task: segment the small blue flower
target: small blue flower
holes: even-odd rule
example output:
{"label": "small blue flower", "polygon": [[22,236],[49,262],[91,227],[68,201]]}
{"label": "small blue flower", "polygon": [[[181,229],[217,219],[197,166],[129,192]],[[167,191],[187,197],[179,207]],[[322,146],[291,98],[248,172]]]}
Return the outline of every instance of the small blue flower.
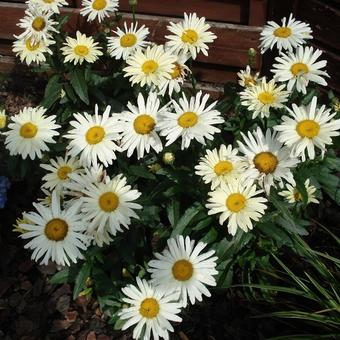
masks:
{"label": "small blue flower", "polygon": [[7,200],[7,190],[8,190],[10,186],[10,182],[8,178],[4,176],[0,176],[0,209],[4,208],[5,205]]}

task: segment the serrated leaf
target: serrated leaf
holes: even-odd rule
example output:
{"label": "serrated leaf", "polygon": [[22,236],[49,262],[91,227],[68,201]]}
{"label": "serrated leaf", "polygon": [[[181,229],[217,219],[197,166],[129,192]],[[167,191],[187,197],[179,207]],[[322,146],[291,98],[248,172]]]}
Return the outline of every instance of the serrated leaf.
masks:
{"label": "serrated leaf", "polygon": [[128,169],[128,171],[130,175],[134,175],[138,177],[154,180],[156,180],[156,176],[147,170],[145,167],[141,166],[130,166]]}
{"label": "serrated leaf", "polygon": [[179,217],[179,202],[175,200],[171,200],[171,201],[167,208],[168,219],[172,227],[174,227],[178,221]]}

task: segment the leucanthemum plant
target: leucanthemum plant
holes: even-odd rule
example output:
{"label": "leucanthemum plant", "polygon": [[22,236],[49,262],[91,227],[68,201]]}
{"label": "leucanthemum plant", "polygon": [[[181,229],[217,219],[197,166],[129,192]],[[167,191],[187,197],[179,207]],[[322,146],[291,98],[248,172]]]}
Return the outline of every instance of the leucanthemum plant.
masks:
{"label": "leucanthemum plant", "polygon": [[[333,149],[339,144],[340,125],[338,99],[330,92],[332,110],[326,106],[317,86],[325,86],[328,75],[321,51],[307,45],[312,33],[310,26],[290,16],[279,23],[269,22],[262,31],[260,45],[263,53],[271,49],[279,54],[271,68],[273,79],[264,76],[269,70],[257,70],[256,49],[249,50],[249,60],[238,73],[238,84],[227,84],[222,100],[203,92],[192,63],[201,54],[207,56],[214,43],[222,44],[213,32],[216,26],[194,13],[184,14],[184,19],[168,23],[169,35],[160,38],[157,28],[139,24],[144,19],[136,13],[121,23],[117,0],[84,0],[80,11],[88,22],[97,21],[99,31],[70,32],[61,8],[66,4],[64,0],[30,0],[29,6],[19,24],[22,31],[15,39],[13,50],[22,62],[30,66],[48,82],[38,107],[26,107],[15,115],[1,114],[0,119],[0,140],[4,141],[0,154],[0,167],[11,181],[19,183],[26,201],[24,218],[14,227],[37,262],[59,264],[52,282],[74,281],[74,297],[93,294],[116,329],[130,330],[134,339],[166,339],[184,314],[182,309],[206,299],[220,289],[234,285],[263,283],[261,275],[272,268],[271,254],[281,254],[288,250],[296,252],[292,241],[296,235],[308,235],[312,218],[317,219],[314,203],[323,211],[325,204],[321,197],[339,204],[338,176],[339,161]],[[1,181],[0,186],[1,207],[5,203]],[[32,209],[28,191],[35,197]]]}

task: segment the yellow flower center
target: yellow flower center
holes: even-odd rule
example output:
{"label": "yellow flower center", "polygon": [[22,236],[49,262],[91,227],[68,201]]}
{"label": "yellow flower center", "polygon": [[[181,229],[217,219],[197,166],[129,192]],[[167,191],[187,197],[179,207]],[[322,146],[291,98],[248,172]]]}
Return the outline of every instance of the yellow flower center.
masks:
{"label": "yellow flower center", "polygon": [[83,57],[87,55],[88,55],[89,51],[89,48],[87,46],[83,45],[78,45],[74,47],[74,53],[79,56]]}
{"label": "yellow flower center", "polygon": [[31,138],[35,137],[38,131],[38,127],[32,123],[30,122],[29,122],[22,125],[19,132],[21,137],[26,138]]}
{"label": "yellow flower center", "polygon": [[195,30],[188,29],[182,33],[181,40],[185,43],[194,44],[198,39],[198,35]]}
{"label": "yellow flower center", "polygon": [[45,28],[46,24],[45,19],[42,17],[37,17],[33,20],[32,24],[32,28],[37,31],[41,31]]}
{"label": "yellow flower center", "polygon": [[193,268],[192,263],[187,260],[183,259],[175,262],[172,268],[172,273],[175,279],[181,281],[186,281],[190,279],[192,277],[193,273]]}
{"label": "yellow flower center", "polygon": [[152,131],[154,130],[156,123],[154,119],[149,115],[145,114],[138,116],[134,121],[133,125],[136,132],[143,135],[148,134]]}
{"label": "yellow flower center", "polygon": [[112,212],[116,210],[119,204],[119,198],[115,193],[111,192],[106,192],[99,197],[99,205],[102,210],[106,212]]}
{"label": "yellow flower center", "polygon": [[271,104],[275,101],[275,97],[272,93],[268,92],[263,92],[258,95],[258,100],[263,104]]}
{"label": "yellow flower center", "polygon": [[312,139],[318,135],[320,130],[320,125],[316,122],[313,120],[303,120],[298,123],[296,127],[296,130],[300,137],[304,138],[305,137]]}
{"label": "yellow flower center", "polygon": [[181,67],[176,61],[174,64],[174,69],[173,67],[171,75],[172,79],[175,79],[181,77],[182,68]]}
{"label": "yellow flower center", "polygon": [[46,236],[49,240],[58,241],[63,241],[66,236],[68,232],[68,224],[63,220],[58,218],[54,218],[47,223],[44,231]]}
{"label": "yellow flower center", "polygon": [[158,68],[158,63],[153,60],[148,60],[144,62],[142,66],[142,71],[147,75],[151,73],[155,73]]}
{"label": "yellow flower center", "polygon": [[226,174],[233,170],[233,165],[230,161],[224,160],[226,161],[219,161],[214,167],[214,171],[218,176]]}
{"label": "yellow flower center", "polygon": [[42,1],[49,4],[54,2],[54,0],[44,0]]}
{"label": "yellow flower center", "polygon": [[87,142],[92,145],[97,144],[101,142],[105,136],[105,131],[103,127],[99,126],[94,126],[87,130],[85,137]]}
{"label": "yellow flower center", "polygon": [[294,194],[293,195],[296,202],[301,201],[302,201],[302,195],[296,190],[294,190]]}
{"label": "yellow flower center", "polygon": [[308,66],[306,64],[302,63],[296,63],[292,65],[290,69],[291,73],[295,76],[297,76],[308,73],[309,71]]}
{"label": "yellow flower center", "polygon": [[244,80],[244,85],[247,87],[251,86],[256,84],[256,82],[254,78],[252,77],[245,77]]}
{"label": "yellow flower center", "polygon": [[30,38],[26,40],[25,43],[26,48],[30,51],[34,51],[38,49],[40,45],[40,42],[38,42],[32,43],[31,39]]}
{"label": "yellow flower center", "polygon": [[237,213],[243,209],[245,207],[246,203],[246,199],[242,194],[238,193],[232,193],[234,194],[230,194],[226,200],[226,207],[231,211],[235,213]]}
{"label": "yellow flower center", "polygon": [[92,3],[92,7],[93,9],[98,11],[103,9],[105,8],[107,4],[106,0],[96,0]]}
{"label": "yellow flower center", "polygon": [[281,28],[277,28],[274,32],[274,36],[282,38],[287,38],[292,35],[292,30],[288,27],[279,27]]}
{"label": "yellow flower center", "polygon": [[128,33],[128,34],[123,35],[120,39],[120,44],[121,46],[126,48],[127,47],[131,47],[135,45],[137,41],[137,37],[133,34]]}
{"label": "yellow flower center", "polygon": [[66,166],[62,166],[58,169],[57,174],[58,178],[61,180],[66,180],[68,178],[68,174],[72,172],[72,168],[70,166],[64,165]]}
{"label": "yellow flower center", "polygon": [[198,121],[198,117],[196,113],[192,112],[184,112],[178,119],[178,124],[183,128],[187,128],[192,127],[196,125]]}
{"label": "yellow flower center", "polygon": [[270,152],[261,152],[256,155],[253,160],[255,167],[261,172],[266,174],[273,173],[275,170],[278,164],[278,160],[276,156]]}
{"label": "yellow flower center", "polygon": [[139,311],[142,316],[149,319],[155,318],[158,314],[160,310],[160,308],[159,304],[157,300],[153,298],[147,298],[143,300],[140,306]]}

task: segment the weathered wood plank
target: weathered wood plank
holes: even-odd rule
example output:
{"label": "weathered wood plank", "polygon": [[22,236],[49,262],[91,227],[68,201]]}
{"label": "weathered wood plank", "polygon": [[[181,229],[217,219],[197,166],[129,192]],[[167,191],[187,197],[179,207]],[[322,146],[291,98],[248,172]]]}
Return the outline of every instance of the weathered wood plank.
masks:
{"label": "weathered wood plank", "polygon": [[[210,22],[212,27],[211,29],[218,37],[210,46],[209,57],[200,54],[198,61],[214,63],[221,65],[227,65],[241,67],[246,64],[248,59],[247,52],[250,47],[257,48],[260,28],[214,22]],[[0,39],[13,39],[13,34],[20,34],[21,30],[16,24],[23,15],[24,5],[20,4],[10,4],[1,2],[0,9],[3,14],[3,20],[0,21]],[[145,15],[137,15],[137,19],[141,24],[145,24],[149,28],[151,33],[149,39],[157,43],[165,43],[165,35],[169,33],[166,28],[170,20],[177,21],[180,19],[165,17],[157,17]],[[71,18],[67,25],[67,31],[74,32],[77,28],[86,33],[92,30],[91,25],[88,24],[84,18],[79,15],[79,9],[72,9],[64,8],[62,14],[71,14]],[[132,21],[132,15],[128,13],[123,13],[123,20]],[[257,66],[261,65],[259,57],[257,60]]]}
{"label": "weathered wood plank", "polygon": [[[242,23],[242,12],[248,5],[246,0],[201,0],[170,1],[148,0],[139,0],[137,8],[138,13],[145,14],[161,15],[175,17],[183,17],[183,12],[196,12],[199,16],[203,16],[210,20],[215,21],[237,23]],[[128,12],[130,11],[129,0],[120,0],[120,10]]]}

